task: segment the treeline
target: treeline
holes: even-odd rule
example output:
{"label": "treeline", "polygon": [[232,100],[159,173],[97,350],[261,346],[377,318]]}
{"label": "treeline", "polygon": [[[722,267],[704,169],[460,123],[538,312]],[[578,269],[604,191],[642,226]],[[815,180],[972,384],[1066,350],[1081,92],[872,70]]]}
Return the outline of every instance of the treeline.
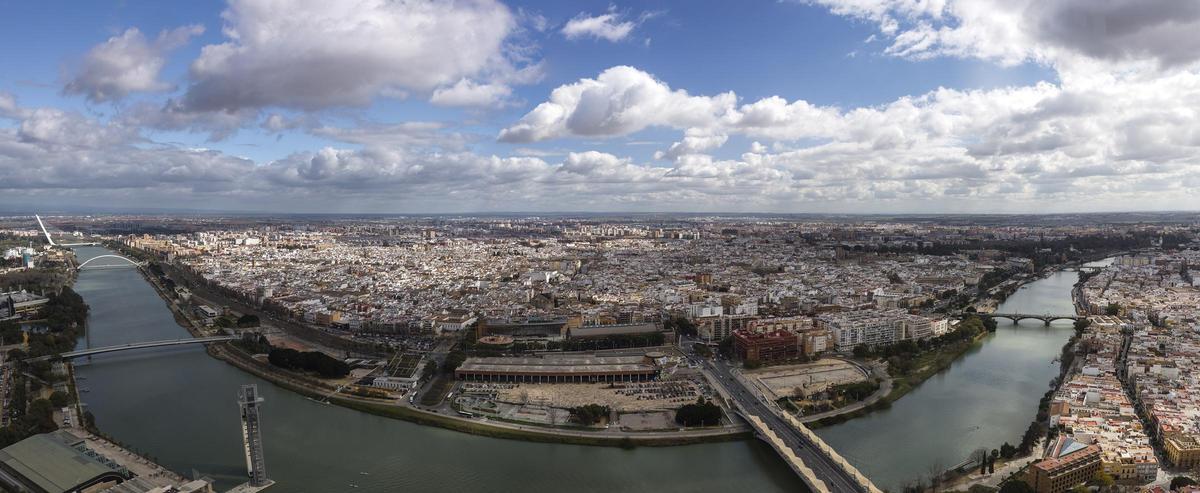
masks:
{"label": "treeline", "polygon": [[939,336],[920,340],[906,340],[898,343],[872,348],[864,344],[854,347],[853,354],[859,358],[881,357],[887,360],[890,371],[895,375],[907,375],[913,368],[915,357],[923,352],[944,347],[949,345],[969,342],[986,331],[994,331],[996,327],[995,320],[972,315],[965,318],[957,324],[953,330]]}
{"label": "treeline", "polygon": [[272,348],[268,354],[268,360],[271,364],[285,369],[315,372],[322,378],[337,378],[347,376],[350,371],[350,366],[342,361],[331,357],[319,351],[309,351],[303,352],[288,348]]}
{"label": "treeline", "polygon": [[78,293],[69,287],[63,287],[59,293],[50,295],[45,311],[48,326],[53,330],[60,330],[77,326],[85,325],[89,311],[89,307]]}
{"label": "treeline", "polygon": [[[51,295],[42,312],[46,319],[44,331],[36,330],[29,331],[29,342],[26,354],[17,349],[10,352],[10,357],[17,359],[27,356],[34,357],[53,355],[73,350],[86,321],[89,308],[80,296],[69,287],[63,287],[60,293]],[[21,339],[21,328],[14,322],[0,323],[0,335],[7,344]]]}
{"label": "treeline", "polygon": [[247,334],[240,339],[233,341],[235,345],[251,354],[267,354],[269,363],[280,368],[296,371],[314,372],[323,378],[339,378],[348,375],[351,367],[343,361],[331,357],[319,351],[311,351],[303,352],[288,348],[274,348],[264,336],[253,334]]}
{"label": "treeline", "polygon": [[834,385],[828,388],[829,394],[834,397],[839,397],[851,401],[860,401],[867,398],[878,390],[880,386],[879,383],[873,380],[843,384]]}
{"label": "treeline", "polygon": [[676,423],[685,426],[714,426],[720,424],[721,414],[720,407],[702,397],[693,404],[687,404],[682,406],[677,410],[675,418]]}
{"label": "treeline", "polygon": [[[15,372],[11,381],[12,386],[6,411],[9,412],[10,424],[0,429],[0,448],[6,447],[33,435],[53,431],[57,429],[52,413],[55,406],[50,400],[44,399],[29,400],[30,394],[26,386],[29,379],[23,374]],[[55,397],[60,400],[66,396]]]}
{"label": "treeline", "polygon": [[580,351],[606,349],[657,346],[662,345],[666,339],[660,331],[647,334],[622,334],[591,338],[575,338],[564,341],[561,346],[564,351]]}

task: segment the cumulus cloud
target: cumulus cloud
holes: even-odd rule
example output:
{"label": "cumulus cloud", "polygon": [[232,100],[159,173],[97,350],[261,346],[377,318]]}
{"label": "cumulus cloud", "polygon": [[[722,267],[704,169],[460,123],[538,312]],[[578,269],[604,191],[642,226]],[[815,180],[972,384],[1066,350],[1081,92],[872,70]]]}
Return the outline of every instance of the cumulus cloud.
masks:
{"label": "cumulus cloud", "polygon": [[[378,96],[426,93],[433,104],[480,107],[510,104],[511,86],[537,77],[540,67],[506,45],[514,20],[504,6],[483,0],[433,4],[362,1],[360,5],[296,3],[296,17],[278,18],[239,0],[225,13],[228,42],[208,47],[192,67],[192,84],[181,98],[135,105],[107,122],[52,108],[24,108],[9,94],[0,92],[0,117],[15,124],[0,128],[0,188],[11,194],[39,190],[172,190],[191,197],[216,195],[288,205],[304,210],[347,203],[367,203],[372,210],[460,210],[464,207],[539,210],[898,210],[895,204],[916,204],[928,211],[987,203],[1044,212],[1046,203],[1062,203],[1063,209],[1108,208],[1129,199],[1140,205],[1163,199],[1171,207],[1195,207],[1200,178],[1200,81],[1194,36],[1185,35],[1197,21],[1190,2],[1130,2],[954,0],[814,0],[838,14],[875,22],[889,54],[916,59],[938,56],[974,57],[1004,63],[1038,62],[1052,65],[1060,73],[1059,81],[985,90],[940,89],[873,106],[844,108],[777,96],[742,101],[735,93],[694,94],[634,67],[618,66],[552,89],[545,99],[497,134],[501,142],[528,143],[564,139],[554,147],[518,148],[511,157],[473,150],[475,138],[444,122],[398,122],[324,126],[306,110],[367,103]],[[222,153],[154,142],[139,132],[143,127],[207,132],[219,139],[251,121],[273,133],[298,128],[337,144],[259,164]],[[649,129],[677,135],[650,163],[588,148],[594,141],[637,134]],[[738,157],[728,151],[729,140],[753,143]],[[500,15],[500,26],[477,22],[485,13]],[[442,54],[462,42],[468,53]],[[268,105],[289,108],[262,116]]]}
{"label": "cumulus cloud", "polygon": [[452,86],[439,88],[433,92],[430,102],[436,105],[447,106],[491,107],[500,105],[513,91],[505,84],[480,84],[465,78],[460,80]]}
{"label": "cumulus cloud", "polygon": [[153,143],[141,136],[137,130],[116,122],[102,123],[78,113],[49,108],[19,108],[19,122],[15,127],[0,129],[0,189],[13,193],[53,190],[88,190],[106,192],[129,190],[152,191],[171,191],[183,195],[233,187],[244,177],[254,172],[254,162],[209,150],[192,149]]}
{"label": "cumulus cloud", "polygon": [[586,79],[554,89],[547,101],[540,104],[515,124],[502,130],[498,138],[504,142],[533,142],[570,135],[585,136],[605,136],[624,135],[657,125],[676,127],[704,126],[712,123],[714,116],[728,110],[737,101],[732,92],[710,97],[691,96],[684,90],[674,90],[648,73],[629,66],[617,66],[606,70],[594,79]]}
{"label": "cumulus cloud", "polygon": [[1028,61],[1050,64],[1063,69],[1072,69],[1081,64],[1094,69],[1093,63],[1123,67],[1141,62],[1152,63],[1159,67],[1190,65],[1200,59],[1200,38],[1192,34],[1200,30],[1200,3],[1194,1],[1164,0],[956,0],[927,1],[916,0],[803,0],[807,3],[828,7],[833,13],[876,22],[881,33],[892,41],[884,52],[893,55],[919,59],[941,56],[976,57],[1011,65]]}
{"label": "cumulus cloud", "polygon": [[620,13],[611,10],[606,13],[593,16],[585,13],[581,13],[567,22],[560,31],[568,39],[577,39],[583,37],[591,37],[597,39],[602,39],[612,42],[618,42],[628,37],[636,25],[633,21],[625,20]]}
{"label": "cumulus cloud", "polygon": [[714,134],[707,130],[693,128],[687,130],[683,140],[672,144],[666,151],[659,151],[655,153],[655,158],[660,159],[674,161],[684,156],[704,153],[722,147],[729,137],[723,134]]}
{"label": "cumulus cloud", "polygon": [[[628,135],[653,126],[683,130],[683,138],[654,156],[674,163],[662,180],[683,180],[676,185],[713,197],[720,190],[736,190],[770,204],[804,201],[932,200],[963,197],[1110,196],[1156,186],[1179,194],[1198,181],[1189,177],[1200,163],[1200,115],[1188,109],[1200,104],[1200,75],[1185,70],[1155,77],[1109,78],[1100,83],[1041,83],[1030,86],[967,91],[942,88],[923,95],[901,98],[881,106],[844,109],[773,97],[743,103],[732,93],[710,96],[688,94],[634,68],[616,66],[597,77],[558,87],[546,101],[499,134],[501,140],[522,142],[562,138]],[[717,159],[709,154],[723,145],[732,134],[771,142],[770,147],[756,140],[740,159]],[[673,112],[688,107],[686,115]]]}
{"label": "cumulus cloud", "polygon": [[168,53],[186,44],[190,38],[204,32],[203,26],[191,25],[163,31],[153,40],[148,40],[138,28],[130,28],[120,35],[109,38],[106,42],[92,48],[84,57],[74,76],[65,86],[64,92],[71,94],[82,94],[89,100],[96,102],[119,100],[133,92],[152,92],[173,90],[174,86],[158,79]]}
{"label": "cumulus cloud", "polygon": [[[347,1],[289,0],[267,3],[244,0],[231,0],[229,8],[222,14],[227,43],[205,46],[190,68],[191,83],[182,101],[189,111],[237,110],[275,106],[312,110],[337,106],[362,106],[381,96],[401,96],[414,92],[427,92],[465,79],[517,72],[506,39],[516,26],[515,17],[507,7],[494,0],[457,0],[449,2],[364,0]],[[482,91],[442,94],[443,100],[462,102],[467,95],[479,98]]]}

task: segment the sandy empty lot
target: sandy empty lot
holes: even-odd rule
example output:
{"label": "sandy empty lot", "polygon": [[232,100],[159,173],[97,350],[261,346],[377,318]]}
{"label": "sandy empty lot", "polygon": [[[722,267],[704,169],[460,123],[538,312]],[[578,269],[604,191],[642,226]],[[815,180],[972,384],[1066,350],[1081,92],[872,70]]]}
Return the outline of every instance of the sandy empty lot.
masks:
{"label": "sandy empty lot", "polygon": [[841,360],[827,358],[811,363],[797,365],[775,366],[764,369],[746,372],[775,398],[794,395],[796,389],[803,389],[806,394],[822,391],[829,386],[864,381],[869,377],[865,371],[850,363]]}

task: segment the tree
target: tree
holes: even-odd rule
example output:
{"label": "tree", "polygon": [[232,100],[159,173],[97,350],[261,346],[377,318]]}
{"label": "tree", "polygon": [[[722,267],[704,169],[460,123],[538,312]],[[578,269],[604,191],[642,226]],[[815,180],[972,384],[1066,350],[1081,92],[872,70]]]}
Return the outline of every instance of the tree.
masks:
{"label": "tree", "polygon": [[258,327],[260,324],[260,320],[257,315],[249,314],[245,314],[238,318],[236,323],[238,328],[249,328]]}
{"label": "tree", "polygon": [[586,405],[575,407],[570,410],[572,417],[581,424],[588,426],[595,424],[610,414],[612,408],[597,404]]}
{"label": "tree", "polygon": [[1110,303],[1105,310],[1106,315],[1115,316],[1119,315],[1121,310],[1121,305],[1117,303]]}
{"label": "tree", "polygon": [[59,408],[67,406],[70,402],[69,396],[65,392],[59,391],[55,391],[50,395],[49,399],[51,403],[54,407]]}
{"label": "tree", "polygon": [[720,341],[718,345],[718,352],[723,356],[728,358],[733,356],[733,340],[732,336],[729,336]]}
{"label": "tree", "polygon": [[1170,490],[1174,491],[1185,486],[1190,486],[1198,484],[1195,480],[1187,476],[1175,476],[1171,481],[1169,486]]}
{"label": "tree", "polygon": [[1102,469],[1098,469],[1089,483],[1102,488],[1110,487],[1115,484],[1115,479],[1109,474]]}
{"label": "tree", "polygon": [[696,344],[692,346],[694,353],[698,356],[702,357],[707,358],[712,356],[712,352],[710,348],[706,345],[702,344]]}
{"label": "tree", "polygon": [[1016,447],[1013,446],[1006,441],[999,450],[1000,452],[1000,456],[1006,459],[1011,459],[1016,455],[1017,451]]}
{"label": "tree", "polygon": [[979,471],[981,475],[986,474],[986,468],[988,461],[989,453],[986,448],[981,447],[974,450],[971,456],[974,460],[978,462],[980,466],[980,471]]}
{"label": "tree", "polygon": [[865,344],[859,344],[853,348],[853,353],[856,358],[865,358],[870,356],[871,352],[870,347]]}
{"label": "tree", "polygon": [[720,424],[721,412],[720,407],[702,397],[694,404],[687,404],[679,408],[676,413],[675,420],[678,424],[685,426],[714,426]]}
{"label": "tree", "polygon": [[463,351],[455,350],[447,354],[446,358],[443,361],[441,369],[442,369],[443,373],[452,373],[466,360],[466,355]]}
{"label": "tree", "polygon": [[1001,484],[999,491],[999,493],[1035,493],[1035,490],[1024,481],[1019,479],[1013,478]]}

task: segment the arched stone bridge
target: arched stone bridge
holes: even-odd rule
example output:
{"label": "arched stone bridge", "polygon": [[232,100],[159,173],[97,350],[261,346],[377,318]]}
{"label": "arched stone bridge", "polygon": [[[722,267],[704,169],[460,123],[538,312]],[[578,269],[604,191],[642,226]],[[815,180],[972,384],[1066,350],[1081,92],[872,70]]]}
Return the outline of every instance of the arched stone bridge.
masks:
{"label": "arched stone bridge", "polygon": [[1003,313],[998,312],[994,313],[962,313],[958,314],[957,318],[962,318],[969,315],[974,315],[983,318],[1004,318],[1010,320],[1015,324],[1022,320],[1031,319],[1041,320],[1045,325],[1049,326],[1053,321],[1060,320],[1067,320],[1076,321],[1087,318],[1085,316],[1073,315],[1040,314],[1018,313]]}

